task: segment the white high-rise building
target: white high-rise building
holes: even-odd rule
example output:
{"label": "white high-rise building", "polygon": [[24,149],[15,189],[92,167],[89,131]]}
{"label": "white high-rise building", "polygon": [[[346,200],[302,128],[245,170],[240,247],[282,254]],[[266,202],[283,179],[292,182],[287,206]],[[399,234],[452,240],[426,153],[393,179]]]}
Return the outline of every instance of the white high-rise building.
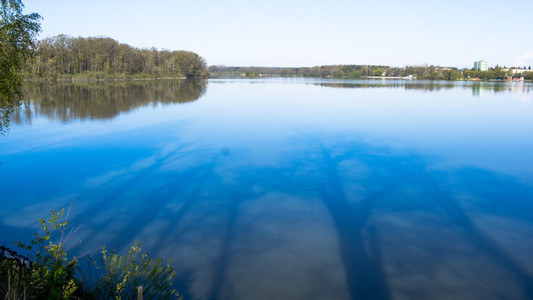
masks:
{"label": "white high-rise building", "polygon": [[478,61],[474,62],[474,69],[478,71],[488,71],[488,62],[483,60]]}

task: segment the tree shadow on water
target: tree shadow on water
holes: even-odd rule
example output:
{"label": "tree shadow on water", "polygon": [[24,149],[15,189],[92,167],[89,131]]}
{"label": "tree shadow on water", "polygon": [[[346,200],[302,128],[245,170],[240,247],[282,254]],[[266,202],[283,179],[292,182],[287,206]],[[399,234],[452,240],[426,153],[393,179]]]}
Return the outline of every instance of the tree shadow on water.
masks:
{"label": "tree shadow on water", "polygon": [[[470,168],[448,171],[434,171],[429,168],[432,164],[429,158],[411,154],[401,154],[385,147],[375,146],[356,138],[315,134],[298,136],[289,143],[278,164],[268,167],[242,164],[221,168],[223,158],[216,155],[195,163],[190,158],[191,152],[177,148],[122,182],[91,208],[96,215],[98,209],[112,210],[117,204],[110,203],[150,179],[158,183],[155,188],[149,188],[148,201],[137,203],[138,207],[113,234],[108,245],[118,249],[157,222],[148,232],[152,247],[162,248],[178,260],[176,287],[187,299],[243,299],[258,295],[305,299],[313,292],[320,293],[320,289],[346,288],[324,293],[324,298],[374,299],[411,298],[441,298],[448,292],[461,298],[478,298],[492,293],[500,298],[533,298],[533,276],[530,268],[521,264],[514,253],[479,222],[478,214],[532,223],[528,216],[533,210],[533,204],[527,201],[533,193],[533,189],[512,179],[484,170]],[[322,235],[314,235],[302,229],[307,226],[331,226],[336,246],[319,252],[310,248],[330,240]],[[506,291],[507,286],[498,282],[499,275],[485,274],[486,267],[477,264],[484,260],[494,272],[506,276],[516,291]],[[305,216],[317,202],[328,220],[314,222],[313,217]],[[184,161],[187,167],[161,171],[171,161]],[[460,290],[448,278],[457,278],[466,282],[464,289]],[[111,230],[108,223],[90,227],[95,232]],[[251,279],[263,277],[272,284],[263,285]],[[425,277],[414,284],[404,277]],[[277,293],[270,288],[287,289],[294,293]],[[300,241],[294,232],[308,236]],[[314,285],[303,293],[298,289]],[[339,270],[343,279],[332,274]],[[173,210],[166,209],[172,204],[177,204]],[[322,272],[324,265],[332,272]],[[451,246],[460,245],[460,252]],[[525,238],[523,243],[533,243]],[[257,262],[266,257],[267,262]]]}
{"label": "tree shadow on water", "polygon": [[[129,191],[143,185],[144,181],[154,176],[156,176],[160,168],[164,167],[171,160],[175,160],[182,159],[195,151],[193,150],[188,150],[189,144],[183,144],[166,154],[156,158],[156,161],[143,168],[132,173],[132,175],[120,181],[115,185],[110,188],[108,193],[102,192],[105,188],[105,186],[99,188],[98,193],[103,195],[99,196],[97,200],[92,200],[90,204],[90,208],[85,209],[82,213],[86,216],[91,216],[99,214],[115,204],[117,200]],[[195,171],[188,170],[188,172],[193,172]]]}
{"label": "tree shadow on water", "polygon": [[381,190],[372,193],[364,198],[352,208],[344,189],[338,167],[339,160],[334,159],[328,149],[321,145],[321,151],[323,155],[323,169],[326,181],[318,186],[319,192],[333,220],[337,234],[339,245],[340,256],[344,266],[347,284],[351,299],[389,299],[388,290],[382,269],[379,264],[379,256],[377,259],[366,249],[362,232],[373,210],[374,202],[387,195],[388,190],[394,188],[394,186],[387,187]]}
{"label": "tree shadow on water", "polygon": [[[468,169],[449,173],[429,171],[427,158],[410,155],[398,155],[387,149],[373,146],[357,141],[338,139],[326,146],[322,139],[313,135],[295,139],[296,151],[288,154],[285,174],[294,174],[296,169],[301,169],[300,173],[314,174],[305,178],[306,183],[291,179],[295,189],[312,189],[311,185],[315,187],[332,219],[339,243],[339,255],[344,266],[345,276],[351,299],[388,299],[392,297],[379,243],[380,227],[372,224],[379,224],[381,218],[399,211],[409,213],[418,211],[439,218],[440,230],[452,231],[457,238],[471,246],[478,255],[487,259],[505,273],[511,275],[525,300],[533,297],[533,274],[519,263],[488,234],[477,226],[471,215],[457,197],[448,191],[458,186],[477,199],[476,205],[481,211],[509,218],[523,218],[533,212],[533,205],[528,201],[533,190],[508,178],[504,179],[485,170]],[[420,203],[410,203],[409,199],[398,198],[399,193],[414,186],[418,187],[415,192]],[[345,187],[354,184],[362,187],[358,193],[348,192]],[[449,177],[460,177],[460,183],[455,182],[453,187],[446,186]],[[422,237],[413,247],[424,248],[424,241]],[[444,254],[450,254],[442,247],[438,250]],[[505,203],[511,203],[515,206],[511,210]],[[415,296],[417,291],[410,295]]]}
{"label": "tree shadow on water", "polygon": [[[138,204],[140,207],[136,215],[131,216],[125,225],[124,229],[121,233],[117,233],[113,239],[109,242],[109,247],[118,249],[131,241],[147,226],[160,217],[160,213],[164,212],[170,202],[178,200],[183,201],[180,211],[171,218],[173,226],[177,226],[182,218],[194,203],[194,199],[196,199],[202,190],[213,171],[216,161],[212,163],[200,166],[180,172],[167,174],[167,180],[164,184],[154,191],[150,192],[149,201],[145,201]],[[159,236],[164,236],[165,231],[161,231]],[[165,232],[172,232],[168,230]]]}

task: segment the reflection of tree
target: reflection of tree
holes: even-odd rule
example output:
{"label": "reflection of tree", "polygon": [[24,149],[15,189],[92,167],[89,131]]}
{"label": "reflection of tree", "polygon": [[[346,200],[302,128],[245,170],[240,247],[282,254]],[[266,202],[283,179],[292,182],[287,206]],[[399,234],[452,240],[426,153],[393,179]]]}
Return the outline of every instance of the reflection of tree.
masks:
{"label": "reflection of tree", "polygon": [[344,82],[323,82],[315,83],[313,84],[325,87],[342,88],[394,88],[408,90],[439,91],[443,89],[454,89],[458,88],[467,89],[471,89],[474,95],[478,97],[480,89],[485,92],[489,91],[497,93],[500,92],[516,92],[529,93],[532,86],[528,84],[521,85],[521,90],[517,90],[516,85],[509,82],[470,82],[460,81],[456,82],[452,81],[417,81],[395,80],[377,81],[379,80],[368,80],[364,81]]}
{"label": "reflection of tree", "polygon": [[378,81],[376,80],[365,80],[367,81],[347,82],[322,82],[315,84],[323,87],[344,88],[348,88],[346,89],[355,88],[393,88],[409,90],[413,90],[436,91],[443,89],[452,89],[456,87],[453,82],[445,81],[417,81],[395,80]]}
{"label": "reflection of tree", "polygon": [[501,92],[511,92],[519,94],[525,94],[523,95],[529,94],[532,89],[532,85],[526,83],[525,85],[523,82],[518,83],[512,82],[501,83],[487,82],[473,82],[472,85],[472,95],[478,97],[486,96],[487,92],[492,92],[496,93]]}
{"label": "reflection of tree", "polygon": [[183,103],[195,101],[205,93],[208,83],[204,80],[160,80],[156,81],[133,81],[113,83],[101,83],[97,82],[77,84],[67,83],[28,83],[24,86],[25,106],[18,109],[14,115],[14,121],[18,123],[26,122],[31,123],[32,118],[43,116],[52,119],[68,122],[73,120],[96,119],[107,119],[115,117],[120,113],[129,111],[136,108],[149,105],[179,103]]}

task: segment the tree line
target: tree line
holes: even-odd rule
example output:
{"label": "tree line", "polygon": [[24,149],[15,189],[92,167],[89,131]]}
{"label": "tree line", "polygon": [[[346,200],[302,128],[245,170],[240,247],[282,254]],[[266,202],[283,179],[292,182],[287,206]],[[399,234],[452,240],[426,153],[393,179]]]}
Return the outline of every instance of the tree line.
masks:
{"label": "tree line", "polygon": [[35,45],[35,55],[26,68],[25,73],[29,78],[47,78],[52,79],[60,77],[81,78],[97,78],[138,77],[172,77],[205,78],[209,75],[205,60],[194,52],[186,51],[177,51],[150,49],[139,49],[107,37],[71,37],[64,34],[38,41]]}
{"label": "tree line", "polygon": [[292,68],[262,67],[246,67],[224,66],[217,65],[208,67],[212,76],[244,76],[248,77],[265,76],[300,77],[339,78],[357,79],[363,77],[401,77],[412,76],[420,79],[443,80],[453,80],[473,78],[479,78],[484,80],[497,79],[505,79],[509,76],[518,77],[523,76],[527,79],[533,79],[533,72],[526,72],[523,74],[516,74],[512,75],[503,68],[497,66],[486,71],[478,71],[467,69],[461,69],[453,67],[430,66],[416,66],[394,67],[379,65],[330,65],[310,67]]}
{"label": "tree line", "polygon": [[525,67],[521,70],[527,70],[520,73],[510,74],[508,69],[497,66],[493,68],[491,68],[487,71],[467,70],[464,71],[464,78],[479,78],[483,80],[505,79],[509,77],[516,78],[524,77],[524,78],[529,80],[533,80],[533,72],[530,67],[527,69]]}
{"label": "tree line", "polygon": [[[258,76],[289,76],[312,77],[354,78],[358,78],[368,76],[391,77],[404,77],[410,75],[416,76],[419,78],[429,78],[435,70],[444,70],[444,68],[432,66],[411,66],[403,68],[380,65],[325,65],[322,66],[291,68],[261,67],[210,66],[209,71],[214,75],[244,75],[249,77]],[[453,70],[450,67],[445,69]]]}

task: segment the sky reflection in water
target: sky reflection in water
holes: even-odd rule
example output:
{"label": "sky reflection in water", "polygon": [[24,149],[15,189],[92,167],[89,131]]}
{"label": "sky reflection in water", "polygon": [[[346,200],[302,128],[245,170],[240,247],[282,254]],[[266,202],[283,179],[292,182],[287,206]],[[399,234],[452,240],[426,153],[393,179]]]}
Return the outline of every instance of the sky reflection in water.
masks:
{"label": "sky reflection in water", "polygon": [[102,245],[124,251],[133,240],[141,240],[152,255],[171,258],[179,274],[178,289],[189,299],[533,299],[533,222],[533,160],[533,110],[531,84],[380,81],[349,81],[282,79],[255,80],[213,80],[206,82],[170,82],[130,85],[28,86],[28,109],[20,111],[9,135],[0,138],[0,185],[3,205],[0,211],[2,242],[13,241],[38,229],[36,219],[45,217],[48,211],[74,204],[74,223],[85,222],[78,236],[84,242],[74,250],[80,252],[95,250]]}

